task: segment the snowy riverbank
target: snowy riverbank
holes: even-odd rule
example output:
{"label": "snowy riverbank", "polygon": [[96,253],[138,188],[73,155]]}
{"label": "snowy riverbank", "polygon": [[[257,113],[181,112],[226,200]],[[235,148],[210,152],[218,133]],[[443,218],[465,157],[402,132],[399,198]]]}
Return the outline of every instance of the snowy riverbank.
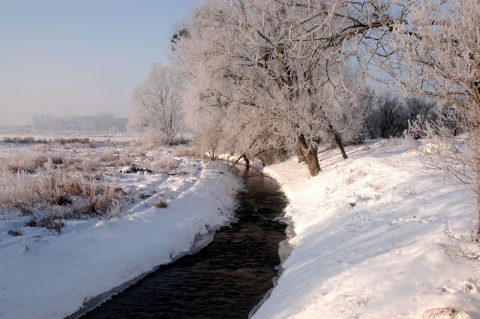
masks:
{"label": "snowy riverbank", "polygon": [[[286,215],[293,220],[296,236],[289,241],[295,249],[283,265],[284,271],[271,295],[255,314],[253,319],[298,318],[480,318],[480,270],[477,265],[452,255],[451,245],[446,234],[447,230],[459,235],[469,231],[475,207],[465,188],[445,182],[439,172],[422,170],[418,156],[398,140],[386,141],[369,141],[365,144],[347,148],[350,158],[344,162],[336,149],[319,153],[323,170],[318,177],[310,178],[306,168],[295,159],[264,169],[281,183],[290,201]],[[60,234],[37,227],[23,227],[27,218],[3,212],[0,223],[0,318],[62,318],[75,312],[88,300],[141,275],[187,251],[199,236],[230,220],[234,194],[242,184],[219,163],[175,157],[178,174],[154,173],[114,174],[115,182],[132,199],[132,203],[125,203],[120,217],[109,219],[67,220]],[[149,152],[141,160],[161,159],[164,153]],[[154,203],[166,199],[168,208],[156,208]],[[21,230],[22,236],[11,236],[7,230]],[[449,312],[462,310],[457,316],[450,317]]]}
{"label": "snowy riverbank", "polygon": [[[18,319],[63,318],[77,311],[83,303],[94,297],[152,270],[156,266],[170,262],[176,256],[189,251],[194,241],[211,230],[231,220],[235,194],[242,185],[237,177],[227,172],[225,166],[220,163],[183,158],[176,158],[177,165],[183,173],[170,176],[164,173],[155,174],[116,174],[116,183],[125,193],[132,194],[132,203],[124,206],[125,210],[120,217],[109,219],[67,220],[60,234],[45,229],[30,227],[22,227],[22,217],[3,213],[0,228],[0,318]],[[21,236],[11,237],[6,231],[14,226],[22,232]],[[158,208],[153,204],[159,200],[168,200],[168,208]],[[136,196],[143,194],[142,199]]]}
{"label": "snowy riverbank", "polygon": [[480,270],[477,265],[460,258],[451,256],[452,250],[445,230],[452,231],[456,234],[469,231],[474,210],[474,200],[466,195],[467,189],[445,182],[439,172],[422,170],[418,156],[398,140],[386,141],[370,141],[363,145],[348,147],[349,159],[343,162],[337,149],[319,154],[323,170],[318,177],[310,178],[305,167],[294,159],[264,169],[282,184],[290,203],[286,214],[294,221],[296,236],[289,241],[296,248],[283,265],[284,271],[270,297],[254,315],[253,319],[306,318],[480,318]]}

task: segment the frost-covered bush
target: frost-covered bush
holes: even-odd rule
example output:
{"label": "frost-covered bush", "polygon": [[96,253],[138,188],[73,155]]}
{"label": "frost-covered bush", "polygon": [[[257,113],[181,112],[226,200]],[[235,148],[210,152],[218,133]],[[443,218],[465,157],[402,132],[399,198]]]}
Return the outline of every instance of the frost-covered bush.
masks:
{"label": "frost-covered bush", "polygon": [[175,160],[173,156],[169,155],[163,155],[163,156],[153,159],[155,160],[151,163],[151,167],[162,172],[167,172],[171,171],[175,169],[177,165]]}
{"label": "frost-covered bush", "polygon": [[175,148],[174,147],[173,155],[176,157],[189,157],[200,158],[201,156],[197,149],[196,150],[193,146],[189,146],[183,145]]}

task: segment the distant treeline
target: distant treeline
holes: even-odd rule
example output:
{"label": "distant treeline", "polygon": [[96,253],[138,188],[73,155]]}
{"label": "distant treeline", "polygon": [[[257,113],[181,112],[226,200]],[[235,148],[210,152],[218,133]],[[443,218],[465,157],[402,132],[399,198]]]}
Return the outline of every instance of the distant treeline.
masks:
{"label": "distant treeline", "polygon": [[93,116],[82,116],[66,117],[47,115],[33,115],[33,124],[32,129],[40,131],[108,131],[113,133],[116,132],[125,132],[128,120],[128,118],[117,118],[111,113],[99,113]]}

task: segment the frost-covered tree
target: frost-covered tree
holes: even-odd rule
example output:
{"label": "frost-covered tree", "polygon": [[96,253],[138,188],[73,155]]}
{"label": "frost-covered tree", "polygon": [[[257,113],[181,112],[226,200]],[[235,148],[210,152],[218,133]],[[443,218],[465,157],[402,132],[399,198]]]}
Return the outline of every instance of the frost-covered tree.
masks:
{"label": "frost-covered tree", "polygon": [[180,78],[174,75],[170,69],[159,64],[154,64],[146,81],[135,89],[132,95],[133,113],[129,120],[129,127],[133,129],[146,128],[149,132],[159,135],[162,141],[171,144],[181,128],[182,128],[183,118],[182,100],[183,88]]}
{"label": "frost-covered tree", "polygon": [[[311,175],[316,175],[320,169],[317,156],[318,145],[336,143],[340,148],[344,156],[343,143],[357,139],[362,130],[364,112],[355,101],[359,83],[355,81],[356,75],[347,68],[347,55],[339,54],[343,49],[340,44],[326,45],[322,39],[329,24],[322,28],[318,26],[329,20],[332,8],[323,7],[326,13],[315,12],[320,8],[306,1],[297,3],[276,1],[244,0],[230,1],[208,0],[195,7],[187,23],[188,35],[175,43],[174,52],[175,60],[187,79],[190,112],[208,114],[223,112],[222,151],[236,152],[251,157],[272,149],[293,148],[307,164]],[[342,28],[342,18],[332,24],[338,29]]]}
{"label": "frost-covered tree", "polygon": [[[480,164],[480,2],[476,0],[421,0],[408,5],[408,23],[396,25],[393,29],[392,45],[396,53],[391,61],[390,70],[406,93],[426,95],[435,99],[439,104],[450,108],[437,113],[438,117],[434,123],[428,124],[425,131],[424,126],[417,125],[412,128],[413,134],[418,134],[431,141],[430,146],[424,149],[422,156],[429,167],[442,169],[462,183],[469,184],[480,201],[480,184],[479,180]],[[459,130],[465,132],[459,139],[455,135]],[[480,241],[480,223],[478,223],[477,241]]]}
{"label": "frost-covered tree", "polygon": [[[351,109],[361,92],[359,85],[351,82],[347,66],[355,62],[363,76],[375,77],[382,72],[389,73],[407,96],[428,96],[439,105],[450,108],[437,113],[437,122],[423,121],[413,129],[419,135],[433,139],[439,150],[429,149],[425,158],[435,167],[444,169],[471,187],[480,196],[480,2],[476,0],[371,0],[367,1],[335,0],[312,1],[308,0],[206,0],[193,10],[182,37],[175,44],[182,70],[187,76],[190,95],[196,113],[208,108],[212,112],[219,108],[223,111],[222,151],[230,150],[253,155],[267,146],[296,148],[299,155],[305,159],[313,176],[320,170],[316,156],[318,145],[334,140],[340,146],[357,131],[357,120],[363,116],[363,109]],[[452,137],[452,132],[464,132],[461,140]],[[480,238],[480,222],[478,232]]]}

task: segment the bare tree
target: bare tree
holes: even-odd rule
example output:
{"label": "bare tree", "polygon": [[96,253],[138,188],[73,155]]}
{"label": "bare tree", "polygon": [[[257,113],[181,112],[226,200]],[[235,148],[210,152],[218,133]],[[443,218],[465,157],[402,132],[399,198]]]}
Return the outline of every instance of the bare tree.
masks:
{"label": "bare tree", "polygon": [[132,96],[133,108],[133,113],[129,121],[129,128],[138,129],[143,127],[152,132],[160,135],[161,139],[171,145],[182,126],[183,120],[182,99],[183,89],[182,84],[179,78],[172,74],[170,69],[159,64],[154,64],[146,81],[135,89]]}
{"label": "bare tree", "polygon": [[409,114],[409,122],[416,121],[423,127],[429,122],[433,122],[436,118],[437,104],[434,100],[426,96],[414,96],[405,98],[405,104],[408,110]]}
{"label": "bare tree", "polygon": [[398,137],[402,135],[408,126],[409,112],[401,96],[396,95],[390,91],[386,91],[374,100],[374,102],[370,104],[366,121],[367,130],[371,138],[383,138]]}

